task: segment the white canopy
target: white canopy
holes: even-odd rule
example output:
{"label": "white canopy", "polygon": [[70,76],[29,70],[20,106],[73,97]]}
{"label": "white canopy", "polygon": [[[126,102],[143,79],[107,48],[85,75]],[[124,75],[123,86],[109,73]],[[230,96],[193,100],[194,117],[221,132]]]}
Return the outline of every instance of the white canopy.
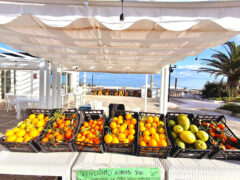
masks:
{"label": "white canopy", "polygon": [[121,13],[121,2],[113,2],[90,1],[88,6],[83,6],[82,2],[74,0],[30,0],[19,0],[20,3],[15,3],[17,0],[0,1],[0,41],[20,50],[28,52],[33,55],[44,58],[56,64],[60,64],[69,69],[74,69],[81,71],[131,73],[160,73],[161,67],[183,59],[188,56],[196,55],[209,47],[213,47],[222,44],[240,32],[240,2],[203,2],[181,3],[139,2],[124,2],[124,13],[126,17],[124,23],[120,22],[119,17]]}

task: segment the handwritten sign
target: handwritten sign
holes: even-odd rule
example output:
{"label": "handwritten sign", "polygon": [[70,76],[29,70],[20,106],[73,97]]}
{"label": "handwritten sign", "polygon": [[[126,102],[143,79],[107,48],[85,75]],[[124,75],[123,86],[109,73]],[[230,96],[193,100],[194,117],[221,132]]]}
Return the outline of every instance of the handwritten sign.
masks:
{"label": "handwritten sign", "polygon": [[154,168],[140,167],[138,168],[113,168],[107,169],[103,168],[98,170],[82,170],[78,171],[78,180],[149,180],[147,179],[156,180],[161,180],[161,173],[160,168]]}

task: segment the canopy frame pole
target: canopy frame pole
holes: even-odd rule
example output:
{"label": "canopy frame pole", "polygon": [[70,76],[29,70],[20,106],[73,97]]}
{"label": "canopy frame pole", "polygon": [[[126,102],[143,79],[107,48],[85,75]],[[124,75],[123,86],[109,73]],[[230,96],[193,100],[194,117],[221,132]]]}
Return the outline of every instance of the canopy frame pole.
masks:
{"label": "canopy frame pole", "polygon": [[62,79],[62,74],[61,67],[57,68],[57,108],[61,108],[62,106],[62,98],[61,93]]}
{"label": "canopy frame pole", "polygon": [[48,110],[51,106],[50,91],[50,62],[46,62],[46,107]]}
{"label": "canopy frame pole", "polygon": [[168,93],[169,77],[169,65],[164,66],[161,70],[161,77],[160,84],[161,82],[160,89],[160,99],[159,103],[160,113],[166,115],[168,106]]}
{"label": "canopy frame pole", "polygon": [[56,102],[57,98],[56,99],[57,95],[56,97],[57,93],[56,89],[57,81],[57,72],[56,65],[52,64],[51,68],[52,70],[52,102],[51,107],[53,108],[57,108]]}
{"label": "canopy frame pole", "polygon": [[39,86],[39,105],[38,103],[39,108],[43,108],[44,106],[44,98],[45,100],[44,95],[44,82],[45,78],[44,75],[45,77],[44,71],[45,67],[45,63],[44,61],[40,63],[40,71]]}
{"label": "canopy frame pole", "polygon": [[144,112],[147,112],[147,101],[148,87],[148,74],[146,74],[145,77],[145,99],[144,108]]}
{"label": "canopy frame pole", "polygon": [[6,84],[7,77],[6,79],[7,73],[6,74],[7,70],[4,70],[4,99],[6,99],[7,87],[7,82]]}
{"label": "canopy frame pole", "polygon": [[12,93],[14,93],[14,70],[10,70],[10,79],[11,83],[10,88],[11,88],[10,91]]}
{"label": "canopy frame pole", "polygon": [[84,72],[84,76],[83,85],[83,105],[87,104],[86,103],[86,72]]}

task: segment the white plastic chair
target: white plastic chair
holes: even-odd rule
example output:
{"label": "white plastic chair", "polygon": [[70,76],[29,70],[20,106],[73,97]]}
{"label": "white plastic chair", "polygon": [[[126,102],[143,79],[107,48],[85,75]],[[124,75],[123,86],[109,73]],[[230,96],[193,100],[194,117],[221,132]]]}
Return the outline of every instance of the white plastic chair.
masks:
{"label": "white plastic chair", "polygon": [[6,106],[7,112],[11,109],[12,106],[14,106],[16,111],[16,96],[13,94],[6,94],[7,102]]}

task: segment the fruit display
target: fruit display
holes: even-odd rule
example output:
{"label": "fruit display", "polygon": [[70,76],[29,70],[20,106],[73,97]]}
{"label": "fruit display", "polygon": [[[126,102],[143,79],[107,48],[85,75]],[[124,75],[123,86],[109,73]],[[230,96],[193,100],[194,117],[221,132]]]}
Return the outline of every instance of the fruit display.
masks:
{"label": "fruit display", "polygon": [[74,146],[75,144],[75,149],[79,151],[84,151],[103,152],[102,147],[100,147],[102,136],[103,136],[104,124],[103,118],[99,118],[95,120],[93,119],[91,119],[82,123],[78,132],[75,139]]}
{"label": "fruit display", "polygon": [[235,160],[240,159],[240,145],[239,140],[224,122],[225,118],[224,116],[219,116],[217,117],[213,115],[203,115],[199,117],[197,117],[197,122],[199,125],[199,129],[201,129],[209,133],[211,143],[217,148],[215,148],[215,152],[210,155],[214,158],[221,159],[230,159]]}
{"label": "fruit display", "polygon": [[164,116],[160,114],[150,113],[146,113],[140,112],[140,119],[138,131],[138,155],[157,157],[162,158],[166,158],[168,155],[170,151],[170,142],[168,139],[164,121]]}
{"label": "fruit display", "polygon": [[41,137],[38,142],[43,150],[46,151],[62,151],[66,150],[67,151],[72,151],[71,146],[71,144],[68,149],[64,149],[64,145],[62,150],[60,148],[63,144],[67,145],[71,143],[71,139],[72,139],[77,127],[78,119],[77,112],[65,112],[57,111],[55,112],[54,112],[52,117],[49,120],[50,122],[47,127],[45,132]]}
{"label": "fruit display", "polygon": [[139,128],[139,135],[140,133],[139,140],[139,145],[142,146],[148,146],[155,147],[159,146],[160,147],[164,147],[168,146],[166,132],[165,127],[165,123],[161,120],[159,120],[159,117],[155,115],[156,116],[142,116],[140,117]]}
{"label": "fruit display", "polygon": [[208,133],[202,130],[198,130],[200,129],[195,125],[190,123],[190,121],[186,114],[179,114],[177,118],[177,122],[173,120],[169,120],[169,124],[171,128],[171,134],[175,142],[178,146],[179,147],[183,149],[189,148],[192,149],[199,149],[204,150],[208,148],[206,141],[208,141],[209,137]]}
{"label": "fruit display", "polygon": [[209,136],[207,132],[201,129],[195,124],[192,121],[194,116],[190,114],[174,113],[168,113],[167,118],[168,128],[172,143],[174,146],[171,152],[171,156],[175,157],[190,158],[202,158],[208,155],[212,150],[211,151],[211,146],[209,143]]}
{"label": "fruit display", "polygon": [[35,115],[37,114],[30,114],[27,119],[18,123],[18,125],[12,129],[8,130],[5,134],[5,141],[8,142],[24,142],[26,143],[40,135],[40,134],[44,128],[47,123],[49,116],[46,116],[46,118],[44,114]]}
{"label": "fruit display", "polygon": [[108,126],[106,126],[104,139],[105,145],[105,149],[109,152],[113,152],[126,153],[133,154],[135,150],[135,142],[137,133],[137,129],[138,117],[136,114],[123,111],[118,111],[121,112],[118,116],[113,117]]}

